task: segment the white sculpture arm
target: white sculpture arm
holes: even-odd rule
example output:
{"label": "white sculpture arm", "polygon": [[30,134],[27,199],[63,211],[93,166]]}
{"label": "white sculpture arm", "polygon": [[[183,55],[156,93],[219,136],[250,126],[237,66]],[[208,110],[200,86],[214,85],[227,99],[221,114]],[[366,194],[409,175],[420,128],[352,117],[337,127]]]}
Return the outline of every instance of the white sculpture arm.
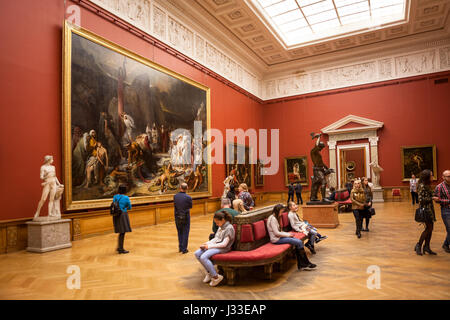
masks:
{"label": "white sculpture arm", "polygon": [[55,174],[55,179],[57,186],[63,186],[59,181],[57,177],[56,176]]}
{"label": "white sculpture arm", "polygon": [[40,171],[40,178],[41,180],[45,180],[46,176],[46,174],[44,166],[41,166]]}

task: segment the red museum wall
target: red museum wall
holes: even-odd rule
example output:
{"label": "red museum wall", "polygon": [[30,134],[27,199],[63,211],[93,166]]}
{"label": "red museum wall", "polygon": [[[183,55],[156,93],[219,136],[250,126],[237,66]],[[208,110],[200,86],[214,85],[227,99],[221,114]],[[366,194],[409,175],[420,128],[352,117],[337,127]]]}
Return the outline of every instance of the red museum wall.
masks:
{"label": "red museum wall", "polygon": [[[308,155],[313,143],[308,135],[349,114],[383,121],[386,125],[380,132],[380,164],[385,170],[382,176],[382,184],[392,186],[401,185],[400,145],[437,144],[438,154],[438,170],[442,171],[450,162],[450,151],[447,132],[448,128],[450,92],[449,84],[434,85],[433,79],[343,93],[323,95],[309,98],[268,104],[261,104],[211,76],[141,39],[88,10],[81,8],[81,26],[153,61],[211,88],[211,126],[225,132],[225,128],[269,128],[280,129],[280,166],[278,174],[265,177],[265,187],[255,191],[284,191],[284,176],[283,157],[295,155]],[[62,177],[62,105],[62,29],[65,8],[62,0],[23,1],[0,1],[0,79],[2,120],[0,128],[0,171],[3,177],[0,189],[3,207],[0,214],[0,221],[33,216],[41,191],[39,171],[44,155],[53,154],[58,177]],[[225,174],[225,165],[212,165],[213,197],[221,196]],[[327,150],[324,154],[324,160],[328,161]],[[313,172],[309,162],[309,176]]]}
{"label": "red museum wall", "polygon": [[[384,127],[378,131],[379,140],[378,144],[379,164],[384,170],[381,175],[381,183],[385,186],[405,186],[401,176],[401,146],[435,144],[437,149],[437,155],[438,177],[445,169],[450,167],[450,139],[449,130],[450,108],[450,83],[435,84],[433,77],[427,76],[388,82],[377,86],[363,86],[349,90],[339,90],[275,101],[267,102],[263,105],[264,119],[264,127],[271,128],[280,128],[280,158],[298,155],[308,155],[309,176],[312,176],[312,165],[309,153],[314,144],[309,135],[350,114],[384,122]],[[266,177],[265,191],[275,191],[284,190],[284,167],[282,164],[277,175]],[[327,148],[322,152],[325,163],[329,163],[329,153]],[[442,73],[448,78],[449,73]],[[323,141],[327,141],[326,135]]]}
{"label": "red museum wall", "polygon": [[[33,216],[41,194],[39,168],[46,154],[53,154],[58,177],[62,177],[62,116],[61,112],[62,86],[62,29],[64,18],[64,1],[54,0],[34,1],[30,0],[0,2],[0,49],[2,123],[0,127],[0,170],[3,175],[0,192],[4,200],[0,216],[0,220],[6,220]],[[259,103],[210,76],[104,19],[81,7],[81,26],[99,35],[155,62],[209,87],[211,91],[211,126],[225,132],[225,128],[260,128],[262,124],[262,116]],[[216,197],[222,195],[225,165],[212,165],[212,195]],[[67,6],[72,3],[68,1]]]}

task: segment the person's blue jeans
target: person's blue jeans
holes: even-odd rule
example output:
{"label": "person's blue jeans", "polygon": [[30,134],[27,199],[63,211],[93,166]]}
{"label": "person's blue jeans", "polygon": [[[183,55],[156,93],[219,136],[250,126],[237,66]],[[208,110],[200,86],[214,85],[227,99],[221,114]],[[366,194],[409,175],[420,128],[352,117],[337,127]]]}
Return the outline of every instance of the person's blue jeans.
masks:
{"label": "person's blue jeans", "polygon": [[304,247],[302,240],[296,239],[298,238],[290,237],[281,237],[278,241],[273,244],[289,244],[293,245],[299,249],[300,249]]}
{"label": "person's blue jeans", "polygon": [[450,208],[445,208],[441,207],[441,213],[442,219],[446,228],[447,234],[446,238],[443,245],[450,246]]}
{"label": "person's blue jeans", "polygon": [[205,250],[200,248],[195,252],[195,256],[205,269],[211,276],[211,277],[215,277],[217,275],[217,271],[216,271],[212,262],[210,258],[216,254],[221,253],[226,251],[222,248],[214,248]]}
{"label": "person's blue jeans", "polygon": [[187,215],[186,223],[182,224],[177,221],[177,219],[175,219],[176,228],[177,228],[179,247],[179,251],[183,252],[187,251],[189,234],[190,228],[190,215]]}
{"label": "person's blue jeans", "polygon": [[309,237],[309,242],[313,247],[316,241],[317,233],[318,232],[316,232],[312,230],[310,230],[308,235]]}

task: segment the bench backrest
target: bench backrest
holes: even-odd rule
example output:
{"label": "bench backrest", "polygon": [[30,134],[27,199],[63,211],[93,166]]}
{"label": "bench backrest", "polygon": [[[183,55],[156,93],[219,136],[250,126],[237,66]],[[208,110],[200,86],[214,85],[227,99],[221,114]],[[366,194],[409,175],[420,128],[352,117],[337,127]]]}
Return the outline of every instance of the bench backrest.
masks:
{"label": "bench backrest", "polygon": [[265,224],[265,221],[272,213],[274,205],[270,205],[265,207],[253,210],[246,213],[235,216],[233,220],[233,226],[235,227],[236,235],[233,250],[242,251],[249,251],[255,249],[269,241],[269,239]]}
{"label": "bench backrest", "polygon": [[[248,251],[253,250],[270,241],[266,225],[267,219],[272,213],[274,205],[273,205],[250,211],[249,213],[239,215],[234,217],[233,226],[235,227],[236,235],[235,241],[233,246],[233,250],[240,251]],[[287,211],[281,215],[281,228],[285,231],[291,230]]]}
{"label": "bench backrest", "polygon": [[336,191],[335,198],[336,201],[347,201],[345,200],[349,199],[350,195],[347,189],[344,189]]}

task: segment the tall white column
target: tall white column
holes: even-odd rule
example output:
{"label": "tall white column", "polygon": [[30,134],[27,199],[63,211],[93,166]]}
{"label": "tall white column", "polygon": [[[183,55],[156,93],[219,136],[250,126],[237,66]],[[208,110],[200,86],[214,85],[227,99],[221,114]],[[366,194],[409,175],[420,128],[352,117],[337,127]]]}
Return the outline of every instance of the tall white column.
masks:
{"label": "tall white column", "polygon": [[[378,143],[379,137],[375,135],[375,136],[367,138],[369,139],[371,156],[371,162],[374,162],[378,164]],[[382,185],[378,186],[374,186],[373,191],[373,201],[374,203],[379,202],[384,202],[383,194],[383,190],[381,186]],[[372,178],[374,177],[374,173],[372,168],[371,170],[371,174]]]}
{"label": "tall white column", "polygon": [[331,140],[333,141],[328,141],[329,153],[329,163],[330,161],[329,167],[334,169],[335,173],[331,173],[328,178],[329,180],[329,187],[337,187],[337,168],[336,149],[336,141]]}
{"label": "tall white column", "polygon": [[[371,161],[369,162],[373,162],[378,163],[378,148],[377,143],[379,139],[378,135],[373,137],[369,137],[368,139],[370,144],[370,149]],[[374,173],[372,169],[371,170],[371,175],[372,179],[374,177]]]}

